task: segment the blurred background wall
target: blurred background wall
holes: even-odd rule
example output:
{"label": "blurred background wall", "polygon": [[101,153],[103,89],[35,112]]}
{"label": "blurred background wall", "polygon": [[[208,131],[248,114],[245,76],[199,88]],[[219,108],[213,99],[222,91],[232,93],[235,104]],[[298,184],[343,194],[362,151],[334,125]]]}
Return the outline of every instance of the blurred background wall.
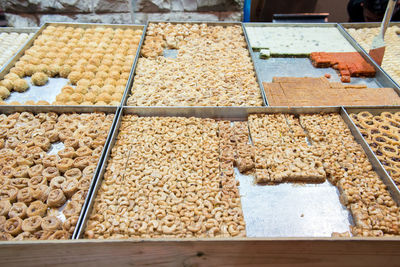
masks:
{"label": "blurred background wall", "polygon": [[[9,25],[18,27],[39,25],[47,21],[68,21],[114,23],[143,23],[149,20],[190,20],[213,21],[242,21],[243,0],[0,0],[0,6],[5,13]],[[330,12],[329,21],[336,22],[342,22],[347,21],[346,5],[348,0],[287,0],[283,1],[269,0],[252,0],[253,14],[255,4],[262,2],[264,8],[262,11],[262,21],[272,21],[272,13],[292,13],[315,12]]]}

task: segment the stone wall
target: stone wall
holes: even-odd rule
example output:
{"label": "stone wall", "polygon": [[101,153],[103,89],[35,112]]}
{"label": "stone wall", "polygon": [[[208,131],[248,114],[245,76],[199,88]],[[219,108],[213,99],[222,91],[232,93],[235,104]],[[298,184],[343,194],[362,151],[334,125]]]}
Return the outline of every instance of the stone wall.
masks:
{"label": "stone wall", "polygon": [[24,0],[1,0],[0,6],[5,12],[9,25],[17,27],[37,26],[45,22],[85,22],[108,23],[144,23],[148,20],[165,20],[186,21],[190,20],[207,21],[241,21],[242,13],[243,0]]}

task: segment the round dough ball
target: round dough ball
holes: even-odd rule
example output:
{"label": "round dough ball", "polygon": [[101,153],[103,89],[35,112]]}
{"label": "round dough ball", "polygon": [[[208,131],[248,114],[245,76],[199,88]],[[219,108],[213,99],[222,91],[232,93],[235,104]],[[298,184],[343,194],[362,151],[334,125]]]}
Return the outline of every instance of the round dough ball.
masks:
{"label": "round dough ball", "polygon": [[120,85],[115,87],[115,92],[118,93],[122,93],[122,95],[125,91],[125,86],[122,86]]}
{"label": "round dough ball", "polygon": [[31,76],[36,72],[39,70],[37,69],[36,65],[30,64],[26,64],[24,67],[24,71],[27,76]]}
{"label": "round dough ball", "polygon": [[40,100],[35,104],[40,105],[50,105],[50,103],[44,100]]}
{"label": "round dough ball", "polygon": [[14,102],[11,102],[7,105],[21,105],[21,103],[17,101],[12,101]]}
{"label": "round dough ball", "polygon": [[104,71],[99,71],[97,72],[95,77],[101,79],[105,79],[103,80],[107,79],[108,75],[108,73]]}
{"label": "round dough ball", "polygon": [[108,104],[103,101],[99,101],[94,104],[97,106],[107,106]]}
{"label": "round dough ball", "polygon": [[111,101],[111,96],[107,93],[101,93],[101,94],[97,96],[96,101],[97,102],[102,101],[106,103],[112,102]]}
{"label": "round dough ball", "polygon": [[71,100],[70,99],[71,94],[63,92],[59,94],[56,97],[56,101],[60,102],[65,103]]}
{"label": "round dough ball", "polygon": [[20,78],[17,74],[13,73],[10,73],[6,75],[5,74],[4,79],[8,79],[12,81],[17,80],[15,79],[20,79]]}
{"label": "round dough ball", "polygon": [[[107,73],[109,71],[110,67],[103,65],[102,65],[98,67],[98,72],[102,71]],[[97,73],[96,74],[97,76]]]}
{"label": "round dough ball", "polygon": [[88,87],[90,84],[90,80],[86,79],[80,79],[77,83],[76,82],[77,86],[84,86]]}
{"label": "round dough ball", "polygon": [[111,101],[109,104],[109,105],[114,106],[119,106],[120,105],[120,101]]}
{"label": "round dough ball", "polygon": [[35,105],[35,101],[31,100],[29,100],[25,102],[24,105]]}
{"label": "round dough ball", "polygon": [[14,66],[14,67],[23,68],[25,67],[26,63],[22,61],[17,61]]}
{"label": "round dough ball", "polygon": [[104,82],[105,85],[111,85],[116,86],[116,80],[115,80],[111,78],[107,78]]}
{"label": "round dough ball", "polygon": [[101,63],[101,64],[109,67],[112,66],[113,62],[114,61],[104,58]]}
{"label": "round dough ball", "polygon": [[109,93],[107,94],[112,95],[116,91],[114,86],[110,85],[105,85],[101,88],[102,92]]}
{"label": "round dough ball", "polygon": [[62,93],[71,94],[75,93],[74,92],[74,88],[72,86],[68,85],[64,86],[61,90]]}
{"label": "round dough ball", "polygon": [[[87,72],[92,72],[93,74],[97,72],[98,68],[97,66],[90,64],[88,64],[85,69],[86,69]],[[88,80],[88,77],[84,77],[87,78]],[[93,79],[92,77],[91,79]]]}
{"label": "round dough ball", "polygon": [[102,91],[100,87],[96,85],[92,85],[92,87],[91,85],[88,91],[94,93],[96,96],[100,94],[101,92],[102,94]]}
{"label": "round dough ball", "polygon": [[112,96],[112,101],[116,101],[120,102],[123,96],[123,94],[121,93],[114,93]]}
{"label": "round dough ball", "polygon": [[117,79],[116,86],[126,86],[127,80],[128,79],[119,79],[118,81]]}
{"label": "round dough ball", "polygon": [[45,85],[46,84],[48,80],[48,76],[45,73],[41,72],[37,72],[31,76],[31,81],[34,85],[41,86]]}
{"label": "round dough ball", "polygon": [[13,84],[12,80],[7,79],[3,79],[5,80],[0,81],[0,85],[6,87],[9,91],[13,90],[14,85]]}
{"label": "round dough ball", "polygon": [[83,95],[79,93],[74,93],[70,96],[70,100],[75,102],[79,104],[80,103],[84,101]]}
{"label": "round dough ball", "polygon": [[25,77],[25,73],[24,69],[18,67],[14,67],[10,69],[10,73],[13,73],[17,75],[21,78]]}
{"label": "round dough ball", "polygon": [[82,76],[82,79],[84,79],[88,80],[88,84],[90,84],[90,80],[94,79],[95,78],[95,74],[93,72],[89,71],[85,71]]}
{"label": "round dough ball", "polygon": [[101,87],[105,84],[104,83],[103,79],[97,78],[93,79],[92,78],[90,85],[95,85]]}
{"label": "round dough ball", "polygon": [[10,95],[10,91],[5,87],[4,86],[0,86],[0,97],[1,99],[5,99]]}
{"label": "round dough ball", "polygon": [[123,72],[122,74],[121,72],[120,79],[120,80],[123,79],[126,81],[127,81],[130,75],[130,73],[128,72]]}
{"label": "round dough ball", "polygon": [[71,73],[72,69],[70,65],[63,65],[60,69],[59,73],[62,78],[67,78],[70,73]]}
{"label": "round dough ball", "polygon": [[81,73],[77,71],[72,71],[68,76],[68,78],[73,85],[74,85],[79,81],[81,77]]}
{"label": "round dough ball", "polygon": [[53,60],[49,58],[45,58],[41,60],[41,63],[47,65],[48,67],[51,63],[52,65]]}
{"label": "round dough ball", "polygon": [[83,86],[77,85],[74,91],[77,93],[83,94],[83,95],[87,93],[88,91],[88,86]]}
{"label": "round dough ball", "polygon": [[48,75],[49,73],[49,66],[46,64],[39,64],[37,67],[37,71],[40,72],[42,72]]}
{"label": "round dough ball", "polygon": [[26,80],[22,79],[18,79],[13,82],[14,86],[14,90],[18,92],[25,92],[29,87],[29,86]]}
{"label": "round dough ball", "polygon": [[56,64],[50,64],[49,66],[49,70],[48,72],[50,77],[54,77],[58,75],[60,71],[60,66]]}
{"label": "round dough ball", "polygon": [[36,65],[39,65],[41,61],[38,57],[32,57],[31,59],[30,57],[29,63]]}
{"label": "round dough ball", "polygon": [[97,94],[96,96],[96,94],[92,92],[88,92],[88,93],[84,95],[84,101],[95,103],[96,101]]}

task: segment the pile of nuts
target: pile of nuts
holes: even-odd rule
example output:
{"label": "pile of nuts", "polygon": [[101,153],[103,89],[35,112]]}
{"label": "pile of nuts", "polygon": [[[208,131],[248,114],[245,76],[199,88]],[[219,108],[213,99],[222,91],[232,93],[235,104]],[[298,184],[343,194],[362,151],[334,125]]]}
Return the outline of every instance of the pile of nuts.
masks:
{"label": "pile of nuts", "polygon": [[[384,56],[382,64],[382,68],[398,83],[400,83],[400,36],[399,38],[400,28],[397,26],[392,26],[387,28],[385,35],[385,41],[386,47]],[[346,29],[355,40],[367,51],[371,48],[372,42],[374,37],[379,34],[380,28],[376,27],[374,28],[361,28],[357,29],[351,28]]]}
{"label": "pile of nuts", "polygon": [[234,174],[232,161],[234,154],[225,153],[226,160],[222,160],[223,154],[221,142],[226,144],[230,141],[224,131],[220,131],[221,125],[226,123],[209,119],[174,117],[139,117],[132,115],[124,115],[119,134],[112,151],[102,183],[95,200],[93,210],[84,234],[88,238],[104,239],[111,238],[139,238],[176,237],[180,238],[201,237],[245,236],[245,226],[237,184]]}
{"label": "pile of nuts", "polygon": [[[373,170],[371,165],[361,146],[355,141],[349,129],[339,114],[302,114],[298,117],[288,114],[258,114],[249,116],[249,125],[251,137],[255,147],[255,174],[257,182],[265,182],[271,184],[284,181],[323,182],[326,178],[339,189],[341,202],[351,211],[356,226],[351,226],[351,231],[354,236],[383,236],[400,235],[400,210],[380,178]],[[349,233],[334,233],[335,236],[349,236]]]}
{"label": "pile of nuts", "polygon": [[[262,106],[262,101],[259,85],[257,83],[251,58],[247,49],[242,29],[239,25],[235,26],[209,26],[205,24],[188,24],[150,23],[148,27],[145,41],[141,51],[142,56],[138,61],[134,83],[127,103],[131,106]],[[177,49],[178,53],[176,58],[163,57],[164,49]]]}
{"label": "pile of nuts", "polygon": [[298,119],[292,115],[280,114],[260,114],[249,116],[249,125],[252,139],[256,149],[255,158],[255,176],[257,183],[265,183],[272,184],[284,182],[297,182],[320,183],[325,182],[326,176],[319,154],[313,148],[307,144],[305,131],[301,127]]}
{"label": "pile of nuts", "polygon": [[[71,114],[42,113],[34,114],[25,112],[8,115],[0,114],[0,240],[69,239],[74,231],[104,144],[113,120],[113,115],[107,115],[103,113]],[[52,145],[60,143],[61,141],[65,147],[56,153]]]}
{"label": "pile of nuts", "polygon": [[[94,27],[85,29],[80,27],[47,26],[34,42],[34,46],[30,47],[0,83],[0,95],[4,100],[9,94],[1,92],[6,89],[10,92],[14,90],[22,93],[30,87],[22,77],[31,76],[31,81],[34,85],[41,86],[47,83],[49,77],[59,77],[68,78],[71,85],[77,86],[66,86],[52,104],[57,105],[119,105],[127,82],[141,37],[142,31],[129,28]],[[19,84],[21,80],[26,83]]]}
{"label": "pile of nuts", "polygon": [[316,150],[322,153],[321,159],[325,170],[331,183],[335,185],[339,189],[341,202],[351,211],[355,225],[351,228],[353,236],[387,236],[400,234],[400,210],[398,206],[394,201],[386,187],[373,169],[363,149],[354,139],[349,129],[339,114],[315,114],[311,115],[300,115],[300,124],[305,128],[313,145],[316,146]]}

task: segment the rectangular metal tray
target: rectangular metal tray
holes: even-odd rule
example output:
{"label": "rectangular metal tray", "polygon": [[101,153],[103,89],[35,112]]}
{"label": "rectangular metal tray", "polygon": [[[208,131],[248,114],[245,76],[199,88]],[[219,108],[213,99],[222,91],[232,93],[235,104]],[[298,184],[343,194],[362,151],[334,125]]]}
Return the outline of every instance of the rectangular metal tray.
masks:
{"label": "rectangular metal tray", "polygon": [[[385,173],[380,174],[385,183],[390,189],[392,191],[397,191],[399,196],[400,196],[400,190],[396,185],[391,176],[387,173],[385,169],[379,160],[376,156],[376,155],[368,144],[368,143],[362,135],[352,119],[349,117],[350,118],[350,122],[349,123],[354,125],[354,127],[360,136],[368,146],[367,150],[366,152],[371,154],[371,157],[374,157],[379,164],[380,166],[381,164],[382,169]],[[373,115],[378,115],[383,112],[390,112],[392,113],[400,111],[400,107],[399,106],[395,107],[381,107],[378,106],[374,107],[346,107],[344,108],[346,113],[349,114],[354,113],[358,113],[363,111],[367,111],[371,113]],[[399,198],[395,201],[400,205],[400,198]]]}
{"label": "rectangular metal tray", "polygon": [[[105,107],[85,107],[79,108],[71,106],[6,106],[0,106],[0,114],[9,114],[17,112],[29,112],[33,113],[50,112],[54,112],[58,114],[67,113],[82,113],[103,112],[109,114],[114,113],[114,118],[112,123],[108,132],[107,138],[102,150],[97,166],[93,174],[89,189],[80,213],[79,218],[83,217],[90,197],[91,195],[91,191],[94,186],[99,172],[102,166],[104,157],[108,147],[109,142],[113,132],[116,121],[117,121],[120,108],[111,106]],[[79,219],[78,221],[71,239],[76,239],[79,229]],[[53,154],[55,154],[64,147],[57,146],[52,148],[50,152]]]}
{"label": "rectangular metal tray", "polygon": [[[31,47],[36,39],[47,26],[64,26],[79,27],[84,29],[96,27],[122,28],[123,29],[130,28],[143,30],[141,41],[138,47],[133,65],[134,66],[140,51],[140,47],[145,31],[145,25],[115,24],[105,24],[83,23],[51,23],[45,23],[39,28],[31,39],[27,41],[24,45],[4,66],[0,71],[0,81],[4,77],[19,59],[23,56],[25,51]],[[12,92],[9,98],[6,99],[5,102],[35,100],[33,101],[45,100],[50,103],[54,101],[57,94],[61,93],[61,88],[68,83],[68,79],[60,78],[49,78],[49,82],[43,86],[35,86],[30,83],[30,77],[25,77],[31,87],[25,93]],[[132,77],[132,67],[131,72],[125,87],[124,95],[126,92],[129,84]],[[80,105],[75,107],[81,107]]]}
{"label": "rectangular metal tray", "polygon": [[[371,28],[380,27],[381,23],[379,22],[368,22],[366,23],[340,23],[340,26],[344,29],[346,33],[352,40],[352,41],[356,43],[359,47],[370,59],[372,61],[375,68],[379,68],[395,85],[396,83],[397,88],[400,88],[400,84],[393,79],[388,73],[371,58],[366,50],[359,45],[357,41],[347,32],[346,28],[357,28],[355,29],[364,28]],[[394,25],[400,26],[400,22],[392,22],[388,25],[391,26],[396,26]]]}
{"label": "rectangular metal tray", "polygon": [[[214,22],[186,21],[159,21],[155,20],[153,21],[148,21],[145,28],[144,34],[141,41],[140,46],[138,49],[138,54],[135,60],[135,63],[132,70],[131,75],[133,74],[132,80],[129,80],[127,86],[126,94],[124,94],[122,101],[122,105],[125,106],[129,96],[130,96],[130,90],[133,84],[134,80],[134,76],[136,73],[137,61],[140,56],[140,51],[145,37],[145,33],[149,24],[152,23],[160,23],[183,24],[206,24],[212,26],[224,26],[241,25],[242,29],[246,42],[246,47],[250,55],[254,70],[256,79],[260,89],[260,92],[264,106],[268,106],[267,101],[262,83],[262,82],[259,78],[258,74],[257,67],[254,60],[255,59],[251,48],[249,44],[248,38],[242,23],[238,22]],[[168,56],[168,54],[173,54],[167,50],[164,55]],[[194,105],[190,107],[195,107]]]}
{"label": "rectangular metal tray", "polygon": [[[256,237],[260,238],[273,237],[330,237],[332,232],[348,231],[352,221],[350,213],[339,201],[339,193],[336,187],[327,182],[316,185],[283,184],[274,186],[254,185],[252,177],[239,174],[235,169],[236,177],[240,182],[240,190],[242,206],[246,223],[247,237]],[[83,238],[85,227],[90,216],[97,193],[101,185],[111,151],[116,141],[123,116],[127,114],[135,114],[141,116],[176,116],[221,119],[234,121],[247,120],[248,114],[259,113],[286,113],[295,114],[336,112],[340,114],[350,129],[356,141],[361,144],[375,170],[385,183],[394,199],[399,203],[400,196],[399,192],[377,159],[371,153],[367,144],[351,121],[343,107],[280,108],[270,107],[249,108],[237,107],[215,108],[207,107],[195,108],[173,107],[164,108],[140,107],[126,107],[121,110],[108,145],[104,160],[95,183],[84,215],[79,223],[79,230],[77,238]]]}
{"label": "rectangular metal tray", "polygon": [[[263,82],[271,82],[274,76],[311,77],[320,77],[326,74],[331,74],[331,78],[330,81],[340,81],[340,77],[334,68],[316,68],[311,64],[311,60],[306,57],[272,57],[268,59],[259,59],[259,52],[253,52],[254,56],[254,60],[259,76]],[[356,51],[360,53],[367,62],[374,66],[377,75],[373,78],[363,78],[351,77],[351,84],[365,84],[369,87],[373,88],[388,87],[393,88],[400,96],[400,87],[383,71],[355,41],[338,23],[309,23],[305,24],[281,23],[243,23],[245,29],[248,27],[278,27],[282,26],[303,27],[336,27],[346,40],[353,46]]]}

